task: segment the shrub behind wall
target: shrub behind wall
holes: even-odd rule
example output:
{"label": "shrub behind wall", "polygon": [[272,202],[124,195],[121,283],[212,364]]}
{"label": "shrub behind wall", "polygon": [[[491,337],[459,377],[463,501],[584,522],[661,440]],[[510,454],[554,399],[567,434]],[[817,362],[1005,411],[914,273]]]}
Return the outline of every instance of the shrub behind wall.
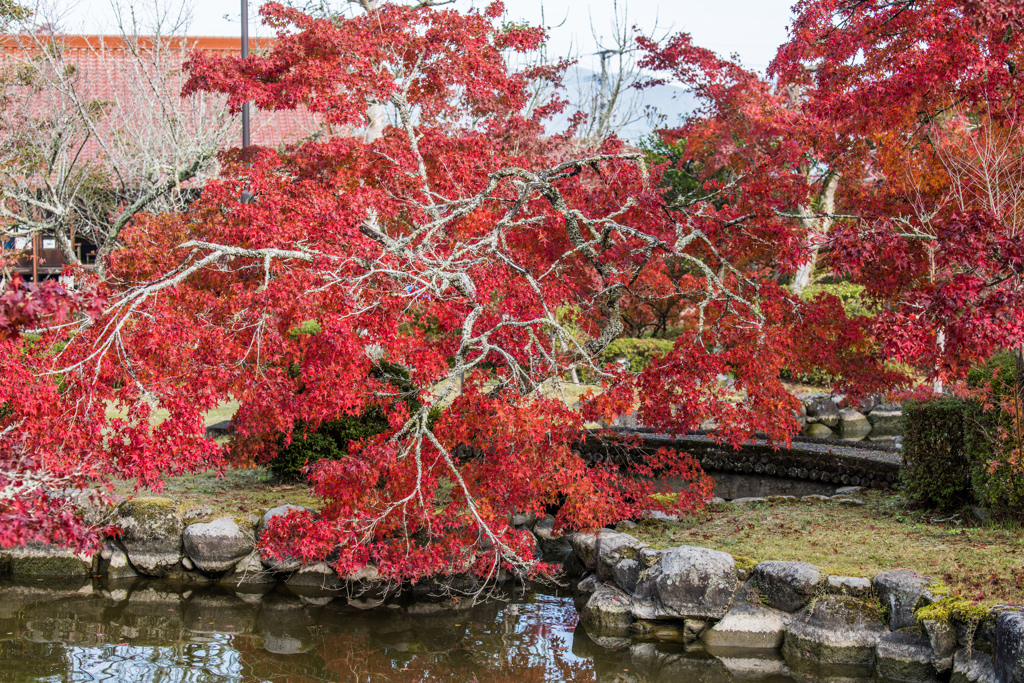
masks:
{"label": "shrub behind wall", "polygon": [[903,406],[904,436],[902,453],[904,461],[901,477],[902,486],[911,498],[930,507],[948,511],[959,509],[972,502],[972,468],[969,454],[966,448],[967,414],[970,409],[969,401],[953,398],[942,398],[937,400],[909,402]]}

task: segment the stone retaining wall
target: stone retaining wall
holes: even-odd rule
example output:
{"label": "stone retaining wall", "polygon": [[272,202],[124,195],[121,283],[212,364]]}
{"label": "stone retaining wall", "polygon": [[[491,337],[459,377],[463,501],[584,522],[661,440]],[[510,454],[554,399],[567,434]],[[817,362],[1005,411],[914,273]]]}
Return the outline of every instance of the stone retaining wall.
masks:
{"label": "stone retaining wall", "polygon": [[775,447],[760,439],[743,445],[737,450],[730,445],[717,443],[708,435],[671,436],[636,430],[622,430],[620,434],[624,441],[616,442],[590,435],[576,449],[591,462],[612,462],[623,464],[652,453],[663,447],[688,452],[698,460],[704,470],[713,476],[717,472],[751,474],[809,481],[835,485],[856,485],[875,488],[890,487],[897,481],[902,460],[896,451],[885,449],[871,449],[817,442],[794,442],[789,449]]}
{"label": "stone retaining wall", "polygon": [[686,643],[699,641],[708,653],[725,657],[738,652],[761,651],[781,668],[777,673],[804,675],[809,678],[869,679],[921,683],[949,680],[953,682],[1024,683],[1024,612],[1007,606],[984,611],[949,596],[944,586],[910,570],[891,570],[870,578],[829,576],[813,565],[799,562],[766,561],[750,566],[723,552],[686,545],[666,550],[652,549],[630,535],[605,529],[597,533],[577,533],[569,538],[572,550],[565,569],[579,577],[574,596],[584,629],[599,646],[618,652],[637,650],[637,662],[649,661],[649,637]]}
{"label": "stone retaining wall", "polygon": [[[829,678],[889,680],[916,683],[937,681],[999,683],[1024,683],[1024,611],[1008,606],[985,611],[953,598],[941,584],[909,570],[892,570],[873,577],[828,576],[817,567],[802,562],[745,562],[723,552],[691,546],[654,550],[630,535],[609,530],[555,537],[552,519],[515,515],[513,525],[533,532],[540,553],[565,556],[564,571],[573,580],[575,601],[584,630],[597,645],[609,651],[638,652],[637,659],[650,663],[649,641],[701,642],[710,655],[761,651],[786,673]],[[208,519],[187,513],[177,502],[163,498],[138,498],[120,505],[116,521],[125,532],[90,560],[53,547],[23,547],[0,551],[0,574],[31,581],[48,580],[74,590],[98,578],[110,586],[142,576],[187,583],[255,587],[282,582],[294,593],[311,598],[356,592],[369,607],[387,598],[394,587],[381,583],[371,566],[352,576],[339,577],[328,564],[300,566],[298,562],[279,562],[260,557],[254,547],[262,525],[294,508],[282,505],[258,517]],[[412,591],[473,592],[472,577],[457,577],[467,585],[422,581]]]}
{"label": "stone retaining wall", "polygon": [[[83,585],[93,578],[117,581],[144,577],[199,584],[220,583],[233,586],[267,584],[282,581],[292,586],[320,587],[327,591],[343,588],[346,582],[325,564],[301,567],[298,562],[280,562],[261,557],[255,549],[260,530],[271,518],[285,514],[297,506],[286,505],[269,510],[265,514],[213,519],[201,511],[188,510],[169,498],[143,497],[125,501],[115,510],[113,522],[124,531],[119,537],[107,539],[101,552],[89,558],[55,546],[34,545],[0,550],[0,575],[20,579],[45,580],[65,585]],[[372,572],[365,571],[358,576],[346,577],[356,582],[374,579]]]}

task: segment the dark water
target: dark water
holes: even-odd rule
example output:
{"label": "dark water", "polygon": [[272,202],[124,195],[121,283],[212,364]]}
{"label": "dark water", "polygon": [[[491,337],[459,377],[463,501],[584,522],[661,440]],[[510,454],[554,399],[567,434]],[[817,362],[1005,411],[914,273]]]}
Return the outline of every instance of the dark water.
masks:
{"label": "dark water", "polygon": [[117,591],[98,591],[89,586],[75,592],[30,585],[0,585],[0,682],[128,681],[208,683],[262,681],[289,683],[329,681],[504,681],[523,683],[546,681],[791,681],[781,660],[740,653],[735,657],[715,658],[678,643],[614,640],[596,644],[577,625],[577,615],[570,598],[547,592],[522,592],[464,610],[449,602],[384,605],[372,608],[340,598],[304,598],[279,588],[264,595],[235,593],[211,588],[193,590],[143,583]]}

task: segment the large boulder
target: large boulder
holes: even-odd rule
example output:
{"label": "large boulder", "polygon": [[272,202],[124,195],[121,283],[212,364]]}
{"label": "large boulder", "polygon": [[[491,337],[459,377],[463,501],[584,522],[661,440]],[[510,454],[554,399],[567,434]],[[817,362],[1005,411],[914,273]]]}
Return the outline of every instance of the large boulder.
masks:
{"label": "large boulder", "polygon": [[901,569],[884,572],[875,576],[872,582],[881,602],[888,610],[890,614],[889,628],[894,631],[915,626],[916,622],[914,614],[918,608],[928,603],[930,597],[927,591],[931,578],[910,570]]}
{"label": "large boulder", "polygon": [[782,649],[783,655],[793,669],[812,667],[843,667],[847,670],[859,668],[868,671],[874,662],[877,643],[889,631],[882,622],[877,608],[858,599],[844,596],[826,595],[815,600],[794,617],[789,625]]}
{"label": "large boulder", "polygon": [[933,653],[930,643],[918,633],[911,631],[896,631],[882,637],[876,649],[876,672],[879,678],[904,683],[938,683],[938,675],[932,663]]}
{"label": "large boulder", "polygon": [[594,571],[596,558],[596,545],[598,534],[595,532],[575,532],[569,536],[569,541],[575,555],[587,570]]}
{"label": "large boulder", "polygon": [[816,566],[802,562],[765,561],[760,563],[753,569],[753,578],[757,591],[769,606],[788,612],[795,612],[807,605],[814,596],[821,592],[825,578]]}
{"label": "large boulder", "polygon": [[961,649],[956,652],[953,662],[953,668],[950,683],[1006,683],[1006,681],[998,680],[991,657],[987,654],[976,650]]}
{"label": "large boulder", "polygon": [[728,611],[737,586],[735,562],[730,554],[699,547],[681,546],[666,551],[658,564],[648,569],[638,584],[634,595],[633,614],[637,619],[670,619],[692,617],[720,619]]}
{"label": "large boulder", "polygon": [[902,417],[902,407],[898,404],[884,404],[875,407],[867,414],[867,418],[872,426],[872,432],[877,435],[884,434],[892,434],[899,433],[903,430]]}
{"label": "large boulder", "polygon": [[846,437],[854,437],[866,435],[872,430],[872,426],[867,417],[860,412],[851,408],[844,408],[839,411],[840,416],[839,431]]}
{"label": "large boulder", "polygon": [[602,581],[613,580],[612,568],[622,560],[629,559],[636,560],[639,556],[639,552],[646,545],[631,535],[607,530],[601,530],[597,537],[595,547],[595,568],[598,579]]}
{"label": "large boulder", "polygon": [[132,565],[139,573],[154,577],[166,577],[179,567],[182,557],[182,535],[184,528],[184,511],[178,503],[168,498],[147,497],[131,499],[120,504],[115,512],[114,523],[123,530],[120,541]]}
{"label": "large boulder", "polygon": [[813,397],[805,401],[807,416],[807,420],[809,424],[820,424],[832,429],[838,428],[841,420],[840,410],[831,397],[823,396],[818,397]]}
{"label": "large boulder", "polygon": [[108,580],[114,581],[132,579],[138,576],[138,574],[131,565],[125,552],[119,547],[113,545],[103,550],[104,563],[101,564],[101,569],[106,576]]}
{"label": "large boulder", "polygon": [[226,517],[207,523],[191,524],[184,529],[183,542],[185,552],[199,570],[209,573],[222,573],[231,570],[242,559],[251,553],[254,547],[254,539],[251,529],[243,530],[234,519]]}
{"label": "large boulder", "polygon": [[718,651],[727,651],[737,649],[759,649],[776,650],[782,645],[789,616],[783,612],[772,608],[749,604],[740,604],[730,610],[725,616],[710,629],[703,633],[702,639],[708,652],[714,654]]}
{"label": "large boulder", "polygon": [[1024,683],[1024,612],[1012,610],[1002,612],[996,619],[994,631],[994,647],[992,659],[994,668],[998,679],[1006,683]]}
{"label": "large boulder", "polygon": [[595,637],[608,636],[625,636],[629,634],[630,626],[634,620],[632,614],[630,596],[603,584],[598,586],[594,592],[587,601],[580,613],[580,619],[588,634]]}
{"label": "large boulder", "polygon": [[644,567],[638,560],[632,559],[623,559],[612,566],[611,571],[612,577],[616,585],[627,593],[632,594],[635,590]]}

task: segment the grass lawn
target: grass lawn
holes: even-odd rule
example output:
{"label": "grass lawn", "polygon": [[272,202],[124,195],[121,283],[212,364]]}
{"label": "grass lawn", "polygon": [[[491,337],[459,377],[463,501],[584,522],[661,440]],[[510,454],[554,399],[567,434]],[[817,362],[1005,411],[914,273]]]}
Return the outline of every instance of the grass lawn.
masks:
{"label": "grass lawn", "polygon": [[968,599],[984,603],[1024,603],[1024,529],[1020,526],[976,525],[968,523],[931,522],[925,513],[909,510],[900,496],[870,490],[856,495],[868,505],[854,508],[835,505],[780,504],[751,507],[717,506],[676,523],[646,522],[629,533],[659,548],[688,545],[708,547],[756,561],[767,560],[805,561],[816,565],[829,574],[870,577],[882,571],[899,568],[912,569],[941,580]]}
{"label": "grass lawn", "polygon": [[[230,419],[237,412],[239,405],[236,401],[224,401],[215,408],[207,412],[204,417],[204,421],[207,427],[222,421]],[[169,414],[167,410],[159,407],[152,411],[150,419],[151,424],[158,424],[168,417]],[[124,417],[127,411],[116,409],[108,404],[105,414],[107,420]]]}
{"label": "grass lawn", "polygon": [[122,498],[153,496],[168,497],[181,503],[187,508],[208,508],[213,516],[235,516],[251,512],[260,514],[267,509],[285,504],[301,505],[316,508],[322,503],[311,494],[309,486],[302,484],[281,485],[272,481],[269,471],[261,467],[242,469],[228,468],[221,477],[213,470],[203,473],[165,478],[163,491],[135,490],[133,480],[114,480],[115,493]]}

